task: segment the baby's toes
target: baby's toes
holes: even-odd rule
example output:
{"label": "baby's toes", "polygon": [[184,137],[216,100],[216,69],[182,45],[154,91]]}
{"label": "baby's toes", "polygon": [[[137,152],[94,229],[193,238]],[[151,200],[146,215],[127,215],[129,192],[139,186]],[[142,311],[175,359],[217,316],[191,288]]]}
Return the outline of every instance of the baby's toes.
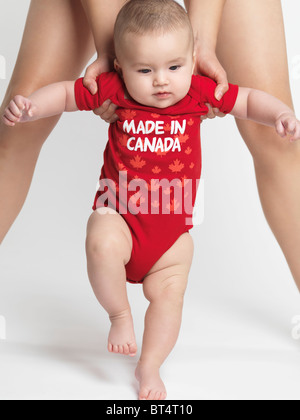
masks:
{"label": "baby's toes", "polygon": [[113,353],[119,353],[119,346],[117,345],[113,345]]}
{"label": "baby's toes", "polygon": [[127,344],[123,346],[123,354],[125,355],[129,355],[130,353],[129,344],[128,346]]}
{"label": "baby's toes", "polygon": [[166,400],[167,396],[167,393],[166,392],[162,392],[161,395],[160,401],[161,400]]}
{"label": "baby's toes", "polygon": [[156,399],[157,400],[165,400],[167,396],[168,395],[164,392],[159,392],[158,394],[157,392]]}
{"label": "baby's toes", "polygon": [[137,345],[133,343],[128,345],[129,351],[129,353],[128,354],[133,357],[136,355],[137,351]]}
{"label": "baby's toes", "polygon": [[139,395],[139,400],[148,400],[149,392],[150,391],[146,388],[141,388]]}

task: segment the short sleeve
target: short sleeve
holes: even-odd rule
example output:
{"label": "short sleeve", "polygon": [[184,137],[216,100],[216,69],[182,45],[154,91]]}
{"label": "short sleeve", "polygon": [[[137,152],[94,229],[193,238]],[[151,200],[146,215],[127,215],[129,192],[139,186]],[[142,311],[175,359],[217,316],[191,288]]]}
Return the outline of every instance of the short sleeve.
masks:
{"label": "short sleeve", "polygon": [[88,89],[83,85],[83,78],[79,78],[75,83],[75,97],[76,103],[79,109],[79,110],[84,111],[93,110],[99,107],[101,104],[99,85],[99,77],[97,80],[98,88],[98,92],[94,95],[92,95]]}
{"label": "short sleeve", "polygon": [[117,94],[120,89],[122,89],[122,84],[121,80],[116,72],[112,72],[108,73],[103,73],[97,78],[98,92],[93,96],[88,89],[83,85],[83,78],[78,79],[75,83],[75,97],[76,103],[80,111],[87,110],[93,110],[101,106],[107,99],[111,99],[116,105],[120,105],[118,103]]}
{"label": "short sleeve", "polygon": [[202,104],[209,103],[214,107],[219,109],[222,113],[227,114],[231,112],[236,102],[239,89],[239,85],[229,84],[229,90],[224,94],[223,98],[219,101],[215,98],[215,90],[217,86],[216,82],[209,78],[202,76],[193,76],[192,86],[193,96],[197,96],[198,101]]}

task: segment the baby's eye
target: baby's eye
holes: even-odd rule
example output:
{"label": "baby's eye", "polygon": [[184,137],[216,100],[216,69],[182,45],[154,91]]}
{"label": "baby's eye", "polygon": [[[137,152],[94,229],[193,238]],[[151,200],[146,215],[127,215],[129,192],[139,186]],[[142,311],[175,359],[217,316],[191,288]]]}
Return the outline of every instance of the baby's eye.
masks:
{"label": "baby's eye", "polygon": [[144,74],[147,74],[151,72],[151,70],[147,69],[142,69],[137,72]]}
{"label": "baby's eye", "polygon": [[169,68],[171,71],[175,71],[179,69],[181,66],[177,65],[176,66],[172,66]]}

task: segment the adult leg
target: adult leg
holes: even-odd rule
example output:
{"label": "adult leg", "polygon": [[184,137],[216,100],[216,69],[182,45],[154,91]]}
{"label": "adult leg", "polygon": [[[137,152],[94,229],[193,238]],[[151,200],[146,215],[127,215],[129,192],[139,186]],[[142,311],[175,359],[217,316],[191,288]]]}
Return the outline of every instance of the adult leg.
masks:
{"label": "adult leg", "polygon": [[[218,41],[217,54],[227,73],[230,82],[249,87],[260,89],[277,97],[293,109],[293,104],[290,90],[284,25],[280,0],[227,0],[225,8]],[[300,291],[300,143],[291,144],[277,135],[274,129],[262,126],[252,122],[237,120],[239,130],[253,156],[260,199],[268,222],[284,253],[297,285]]]}
{"label": "adult leg", "polygon": [[126,287],[126,271],[125,266],[131,258],[132,248],[132,239],[130,231],[124,219],[116,212],[111,209],[111,214],[100,214],[97,210],[92,214],[88,224],[86,246],[89,278],[95,294],[99,302],[109,315],[111,323],[111,328],[108,341],[108,350],[111,352],[135,356],[137,349],[130,306],[128,299]]}
{"label": "adult leg", "polygon": [[136,376],[140,384],[139,400],[162,400],[166,398],[166,389],[160,377],[159,371],[162,365],[174,347],[177,341],[181,325],[184,296],[188,281],[188,275],[191,267],[194,249],[192,236],[188,233],[184,233],[174,244],[159,260],[152,268],[144,280],[144,293],[150,304],[145,317],[145,327],[142,351],[141,356],[136,371]]}
{"label": "adult leg", "polygon": [[[12,77],[3,102],[0,109],[1,114],[14,95],[19,94],[26,96],[42,86],[58,81],[74,79],[78,77],[95,50],[93,38],[80,0],[32,0],[28,15],[21,47]],[[32,179],[37,160],[42,146],[44,142],[58,122],[59,117],[54,117],[10,128],[0,122],[0,195],[1,199],[0,214],[0,245],[20,211],[26,198]]]}

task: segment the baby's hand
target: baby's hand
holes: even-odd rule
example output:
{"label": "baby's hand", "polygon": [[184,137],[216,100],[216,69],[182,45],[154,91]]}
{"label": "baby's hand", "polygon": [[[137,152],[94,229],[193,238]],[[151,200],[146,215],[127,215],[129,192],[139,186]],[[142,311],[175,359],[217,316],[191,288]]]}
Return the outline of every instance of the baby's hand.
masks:
{"label": "baby's hand", "polygon": [[284,137],[288,135],[292,136],[290,140],[292,142],[296,142],[294,141],[300,140],[300,122],[293,113],[288,113],[288,112],[281,115],[280,116],[276,121],[275,125],[277,133],[282,137]]}
{"label": "baby's hand", "polygon": [[6,109],[2,117],[5,124],[9,126],[15,126],[16,123],[23,123],[35,120],[37,115],[37,107],[29,99],[19,95],[17,95],[10,103]]}

